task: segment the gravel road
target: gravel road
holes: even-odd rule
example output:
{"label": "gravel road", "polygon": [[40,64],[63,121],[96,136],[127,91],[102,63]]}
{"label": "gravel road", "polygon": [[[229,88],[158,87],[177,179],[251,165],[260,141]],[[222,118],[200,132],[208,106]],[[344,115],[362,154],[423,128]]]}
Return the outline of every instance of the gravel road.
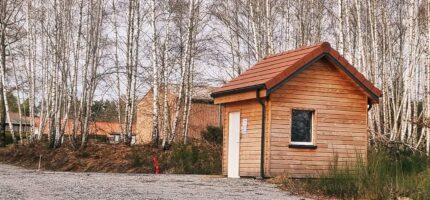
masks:
{"label": "gravel road", "polygon": [[160,175],[138,174],[98,173],[45,172],[37,172],[9,165],[0,164],[0,199],[92,199],[190,199],[243,199],[247,200],[254,199],[298,199],[304,199],[277,189],[274,185],[257,180],[251,179],[229,179],[217,176],[193,175]]}

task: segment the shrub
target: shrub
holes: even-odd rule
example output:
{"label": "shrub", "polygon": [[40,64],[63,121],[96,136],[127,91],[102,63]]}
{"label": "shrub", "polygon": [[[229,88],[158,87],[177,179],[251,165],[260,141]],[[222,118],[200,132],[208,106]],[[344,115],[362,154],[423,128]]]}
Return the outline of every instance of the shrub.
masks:
{"label": "shrub", "polygon": [[357,178],[355,171],[354,173],[348,166],[342,167],[344,166],[339,166],[338,158],[336,155],[334,161],[330,166],[329,169],[326,173],[321,174],[320,178],[317,183],[318,188],[326,195],[332,196],[336,196],[342,198],[357,198],[359,190],[359,186],[357,183],[358,176]]}
{"label": "shrub", "polygon": [[423,180],[421,185],[419,185],[419,192],[413,196],[413,199],[429,199],[430,197],[430,169],[428,169],[422,174],[423,176]]}
{"label": "shrub", "polygon": [[150,151],[141,151],[141,149],[132,147],[132,151],[130,156],[129,159],[131,163],[132,166],[138,168],[144,168],[149,170],[147,171],[154,171],[153,168],[154,168],[154,164],[152,159],[153,155]]}
{"label": "shrub", "polygon": [[[13,142],[12,135],[10,131],[6,131],[5,134],[5,141],[7,145],[9,144],[13,144]],[[20,140],[19,133],[17,132],[13,132],[15,133],[15,137],[18,143],[20,142]],[[22,138],[24,142],[26,139],[26,134],[24,133],[22,133]]]}
{"label": "shrub", "polygon": [[221,152],[219,147],[211,145],[199,144],[195,142],[191,142],[185,145],[180,143],[173,144],[171,154],[170,162],[174,166],[173,173],[196,174],[219,174],[221,171]]}
{"label": "shrub", "polygon": [[207,126],[205,130],[202,131],[202,135],[203,139],[209,142],[210,143],[214,144],[218,144],[218,145],[222,144],[223,138],[222,127],[213,126],[209,125],[210,126]]}
{"label": "shrub", "polygon": [[375,150],[369,152],[366,164],[361,157],[357,155],[357,162],[347,164],[342,166],[338,161],[336,155],[332,164],[327,171],[320,174],[320,178],[312,180],[303,180],[299,185],[302,190],[309,191],[319,194],[345,199],[394,199],[400,197],[408,197],[414,199],[430,199],[430,167],[429,158],[421,154],[406,150],[391,151],[386,149],[377,151]]}
{"label": "shrub", "polygon": [[87,151],[79,151],[78,153],[77,151],[77,156],[81,158],[89,158],[90,157],[90,153]]}
{"label": "shrub", "polygon": [[105,135],[96,135],[92,134],[88,136],[88,139],[96,142],[101,143],[107,144],[108,142],[108,137]]}

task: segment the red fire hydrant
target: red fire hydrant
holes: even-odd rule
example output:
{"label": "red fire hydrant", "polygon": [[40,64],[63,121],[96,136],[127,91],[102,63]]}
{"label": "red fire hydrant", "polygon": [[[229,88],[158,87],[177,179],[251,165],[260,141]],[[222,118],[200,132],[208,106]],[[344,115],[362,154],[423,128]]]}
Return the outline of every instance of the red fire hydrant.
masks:
{"label": "red fire hydrant", "polygon": [[158,160],[156,154],[153,155],[153,160],[155,168],[155,173],[158,174],[159,174],[159,165]]}

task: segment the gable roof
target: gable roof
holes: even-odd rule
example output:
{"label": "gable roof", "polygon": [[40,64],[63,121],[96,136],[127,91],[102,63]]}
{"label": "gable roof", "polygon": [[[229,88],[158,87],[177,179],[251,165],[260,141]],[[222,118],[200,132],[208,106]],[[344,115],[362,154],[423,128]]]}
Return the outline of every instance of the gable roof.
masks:
{"label": "gable roof", "polygon": [[267,95],[271,93],[293,77],[317,61],[323,58],[327,58],[332,63],[346,73],[350,77],[365,91],[369,98],[373,103],[377,103],[382,95],[381,91],[377,88],[369,81],[365,77],[334,49],[330,45],[328,42],[321,43],[281,53],[268,56],[237,77],[227,83],[221,87],[214,90],[211,95],[215,97],[236,93],[260,89],[267,89]]}

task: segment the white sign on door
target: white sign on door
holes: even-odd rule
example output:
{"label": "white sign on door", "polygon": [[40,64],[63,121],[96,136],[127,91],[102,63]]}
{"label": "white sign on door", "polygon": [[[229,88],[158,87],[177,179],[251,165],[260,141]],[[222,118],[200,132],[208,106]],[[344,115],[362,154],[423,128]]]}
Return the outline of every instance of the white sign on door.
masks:
{"label": "white sign on door", "polygon": [[242,124],[241,129],[242,134],[247,134],[248,119],[247,118],[243,118],[242,120]]}

